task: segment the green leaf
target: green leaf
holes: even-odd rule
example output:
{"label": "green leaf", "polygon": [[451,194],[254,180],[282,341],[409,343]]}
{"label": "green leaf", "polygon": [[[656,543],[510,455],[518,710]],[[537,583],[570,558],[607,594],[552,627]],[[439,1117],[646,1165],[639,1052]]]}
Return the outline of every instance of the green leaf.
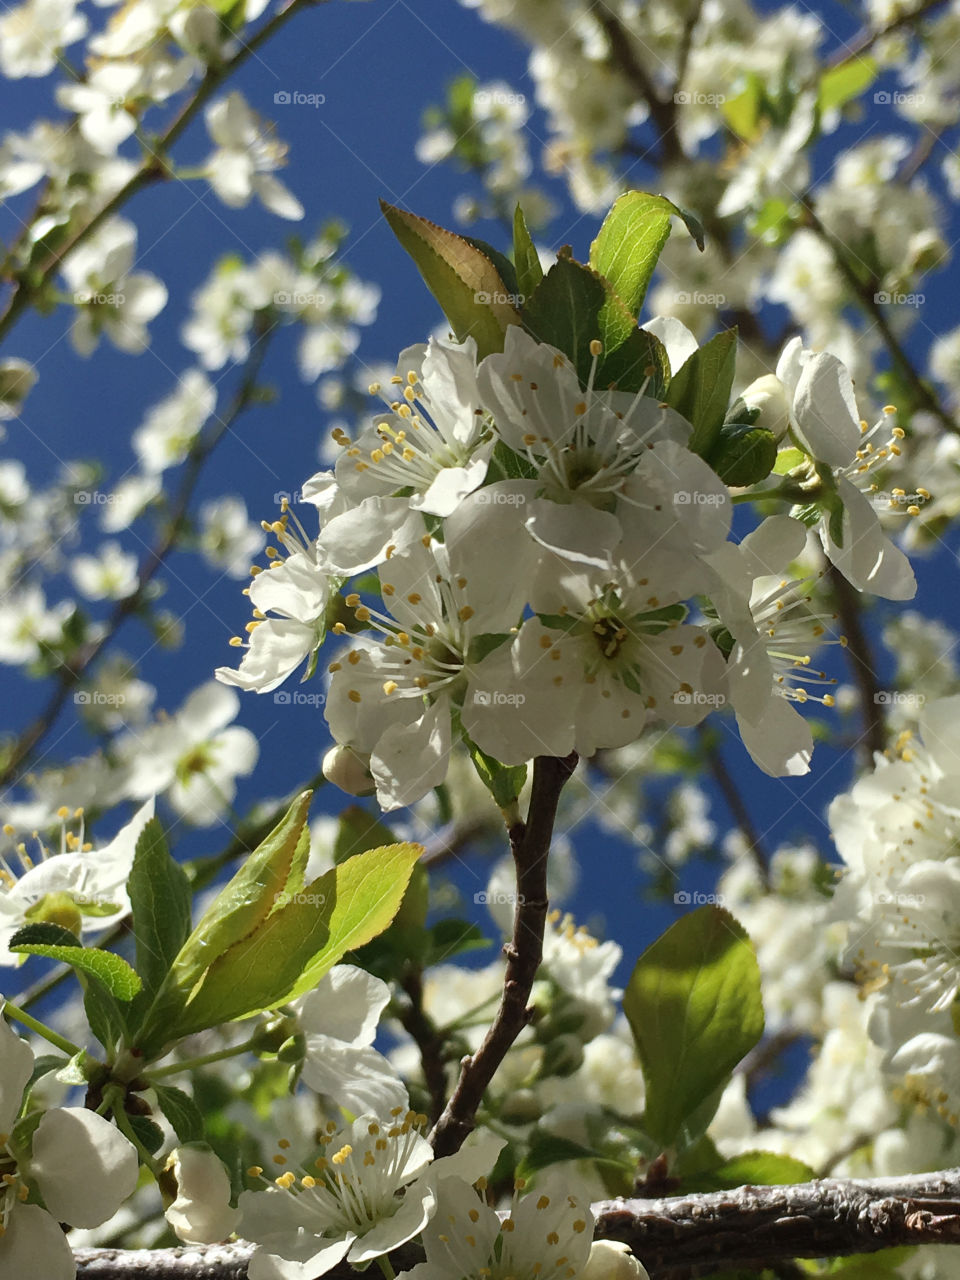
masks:
{"label": "green leaf", "polygon": [[164,1133],[160,1126],[150,1117],[142,1115],[127,1115],[126,1120],[137,1139],[150,1154],[155,1154],[164,1143]]}
{"label": "green leaf", "polygon": [[796,467],[807,461],[807,455],[800,448],[789,447],[779,450],[773,470],[774,474],[783,476],[787,474]]}
{"label": "green leaf", "polygon": [[744,141],[751,142],[757,139],[761,132],[762,109],[765,96],[763,82],[755,72],[748,72],[746,78],[746,85],[738,94],[727,97],[721,105],[721,112],[733,132]]}
{"label": "green leaf", "polygon": [[647,1087],[644,1126],[665,1147],[673,1144],[686,1120],[720,1087],[743,1056],[757,1043],[764,1029],[759,970],[751,942],[738,922],[724,909],[709,904],[681,918],[643,953],[633,970],[622,1003],[637,1047]]}
{"label": "green leaf", "polygon": [[538,254],[529,232],[521,206],[518,204],[515,209],[513,227],[514,244],[513,248],[518,292],[525,298],[531,296],[543,277],[543,271]]}
{"label": "green leaf", "polygon": [[191,891],[186,871],[170,856],[161,823],[153,817],[145,826],[138,839],[128,884],[136,946],[137,969],[143,981],[145,994],[151,997],[162,983],[190,932],[191,920]]}
{"label": "green leaf", "polygon": [[605,348],[596,374],[596,386],[602,388],[613,386],[623,392],[639,392],[646,382],[645,394],[662,401],[670,378],[669,360],[664,346],[656,336],[635,326],[625,340],[612,351]]}
{"label": "green leaf", "polygon": [[130,1001],[142,987],[140,978],[130,965],[118,955],[104,950],[83,947],[73,935],[52,924],[33,924],[20,929],[10,940],[9,949],[17,953],[43,956],[69,965],[79,972],[88,974],[101,982],[107,991],[118,1000]]}
{"label": "green leaf", "polygon": [[311,990],[346,951],[358,948],[385,930],[397,913],[413,868],[423,851],[422,846],[403,843],[361,853],[322,875],[261,922],[255,930],[214,960],[168,1034],[168,1040],[273,1008]]}
{"label": "green leaf", "polygon": [[690,421],[694,429],[688,448],[706,458],[713,448],[724,422],[735,372],[737,337],[736,328],[718,334],[692,354],[673,376],[664,398],[669,405]]}
{"label": "green leaf", "polygon": [[[537,471],[533,464],[514,451],[501,440],[495,444],[491,460],[491,470],[494,479],[529,479],[536,478]],[[494,474],[499,469],[500,475]]]}
{"label": "green leaf", "polygon": [[374,815],[360,805],[351,805],[341,813],[333,846],[333,859],[335,864],[340,864],[356,854],[395,842],[395,837],[392,831]]}
{"label": "green leaf", "polygon": [[446,918],[437,922],[428,930],[429,938],[427,953],[424,959],[424,967],[446,962],[455,956],[469,951],[489,947],[491,943],[479,926],[465,921],[451,918]]}
{"label": "green leaf", "polygon": [[516,1171],[516,1177],[523,1179],[528,1179],[541,1170],[557,1163],[573,1160],[594,1160],[602,1157],[602,1153],[563,1137],[541,1133],[534,1135],[529,1148]]}
{"label": "green leaf", "polygon": [[536,340],[556,347],[570,358],[582,382],[586,382],[592,362],[590,343],[601,336],[599,315],[607,295],[603,280],[588,267],[569,258],[561,258],[551,267],[524,305],[521,314],[523,326]]}
{"label": "green leaf", "polygon": [[773,433],[766,429],[737,424],[725,424],[709,456],[709,464],[724,483],[736,487],[743,487],[758,483],[768,478],[777,460],[777,441]]}
{"label": "green leaf", "polygon": [[203,1116],[196,1103],[188,1094],[176,1087],[154,1083],[152,1086],[156,1094],[158,1106],[173,1128],[179,1141],[183,1143],[201,1141],[204,1135],[204,1121]]}
{"label": "green leaf", "polygon": [[128,1029],[124,1014],[115,998],[98,982],[86,982],[83,997],[85,1012],[93,1034],[108,1053],[115,1049],[123,1040]]}
{"label": "green leaf", "polygon": [[877,79],[878,67],[876,60],[868,55],[859,55],[824,71],[819,81],[817,104],[821,112],[841,107],[867,89]]}
{"label": "green leaf", "polygon": [[474,742],[466,738],[470,756],[479,777],[499,807],[504,809],[516,801],[526,780],[527,769],[526,765],[510,767],[502,764],[482,751]]}
{"label": "green leaf", "polygon": [[794,1184],[812,1180],[817,1174],[803,1162],[791,1156],[757,1150],[745,1152],[719,1164],[713,1168],[683,1177],[683,1193],[725,1190],[747,1185],[769,1186]]}
{"label": "green leaf", "polygon": [[[589,263],[610,285],[634,321],[639,316],[648,286],[663,247],[670,233],[670,215],[680,216],[702,251],[704,247],[702,227],[696,218],[661,195],[632,191],[618,197],[608,213],[590,250]],[[606,346],[607,312],[613,308],[608,302],[602,322],[603,330],[600,335]]]}
{"label": "green leaf", "polygon": [[427,285],[441,306],[458,340],[462,342],[470,335],[476,340],[479,358],[503,350],[503,336],[508,325],[519,320],[518,312],[509,299],[512,293],[488,256],[465,239],[423,218],[395,207],[381,200],[381,209],[397,238],[413,259]]}
{"label": "green leaf", "polygon": [[514,306],[522,305],[522,299],[517,298],[518,291],[517,274],[513,262],[502,252],[484,240],[466,235],[462,237],[469,245],[481,252],[493,263],[509,293],[512,297]]}
{"label": "green leaf", "polygon": [[305,791],[298,796],[280,822],[253,852],[209,906],[174,961],[167,984],[187,993],[210,965],[237,941],[247,936],[276,909],[285,896],[298,891],[302,885],[302,870],[309,852],[309,832],[305,824],[313,792]]}

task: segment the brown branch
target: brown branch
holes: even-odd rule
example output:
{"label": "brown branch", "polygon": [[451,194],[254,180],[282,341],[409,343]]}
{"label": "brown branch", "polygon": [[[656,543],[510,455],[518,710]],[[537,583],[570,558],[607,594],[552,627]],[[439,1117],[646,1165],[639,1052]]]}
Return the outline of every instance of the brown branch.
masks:
{"label": "brown branch", "polygon": [[934,391],[915,369],[909,356],[891,326],[883,305],[877,298],[877,281],[871,278],[864,279],[849,260],[843,249],[826,228],[815,211],[809,197],[805,196],[801,201],[804,222],[823,242],[831,252],[837,268],[850,288],[855,299],[879,331],[895,368],[911,391],[918,405],[935,416],[944,428],[954,434],[960,434],[960,427],[951,415],[945,411]]}
{"label": "brown branch", "polygon": [[607,37],[610,47],[612,65],[627,79],[646,104],[658,132],[662,164],[681,162],[686,159],[676,128],[676,103],[672,95],[667,101],[659,96],[646,69],[638,59],[630,41],[629,33],[617,16],[609,10],[603,0],[594,0],[591,11]]}
{"label": "brown branch", "polygon": [[863,730],[859,742],[870,764],[875,753],[885,750],[887,734],[873,662],[872,650],[862,622],[862,597],[836,566],[828,562],[826,572],[833,592],[845,638],[849,665],[858,688]]}
{"label": "brown branch", "polygon": [[436,1156],[443,1156],[457,1151],[475,1125],[475,1116],[486,1089],[498,1067],[531,1016],[528,1002],[533,982],[542,957],[542,945],[548,907],[546,880],[548,857],[560,792],[576,767],[577,755],[564,758],[539,757],[535,760],[528,819],[516,825],[508,832],[518,878],[512,941],[503,947],[507,962],[499,1010],[478,1051],[462,1060],[460,1077],[452,1095],[430,1136]]}
{"label": "brown branch", "polygon": [[867,53],[878,41],[921,18],[942,5],[945,0],[925,0],[916,9],[901,13],[882,27],[862,30],[849,41],[841,45],[825,62],[825,68],[830,69]]}
{"label": "brown branch", "polygon": [[768,859],[751,816],[738,787],[727,767],[717,746],[712,730],[702,723],[697,730],[699,741],[712,775],[748,848],[764,890],[770,890],[770,880]]}
{"label": "brown branch", "polygon": [[399,1016],[400,1023],[414,1041],[419,1051],[424,1078],[431,1100],[430,1121],[435,1124],[443,1112],[447,1098],[447,1085],[444,1061],[446,1045],[445,1040],[423,1008],[422,971],[411,969],[401,980],[400,984],[410,1003],[401,1009]]}
{"label": "brown branch", "polygon": [[[790,1186],[744,1187],[727,1191],[650,1200],[608,1200],[592,1205],[597,1222],[595,1238],[627,1242],[655,1280],[669,1280],[738,1268],[783,1268],[781,1275],[797,1274],[788,1266],[792,1259],[849,1256],[900,1246],[960,1244],[960,1167],[936,1173],[867,1180],[820,1179]],[[131,1252],[113,1249],[77,1249],[78,1280],[245,1280],[253,1245],[239,1241],[233,1244]],[[408,1268],[419,1259],[416,1245],[405,1245],[392,1256],[395,1268]],[[343,1262],[328,1272],[329,1280],[349,1280],[356,1274]]]}

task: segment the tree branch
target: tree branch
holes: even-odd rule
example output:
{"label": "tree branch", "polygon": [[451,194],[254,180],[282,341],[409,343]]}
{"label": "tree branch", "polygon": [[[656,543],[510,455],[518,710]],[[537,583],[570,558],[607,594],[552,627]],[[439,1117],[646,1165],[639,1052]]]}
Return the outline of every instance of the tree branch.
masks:
{"label": "tree branch", "polygon": [[827,576],[833,592],[846,641],[846,647],[850,669],[858,687],[864,732],[859,740],[867,756],[867,764],[871,763],[876,752],[882,752],[886,747],[887,734],[873,662],[872,651],[863,626],[861,614],[861,595],[831,562],[827,563]]}
{"label": "tree branch", "polygon": [[528,999],[542,958],[542,945],[548,907],[546,880],[547,862],[560,793],[578,763],[575,753],[567,758],[539,757],[535,760],[532,789],[527,822],[518,824],[508,832],[518,878],[512,941],[503,948],[507,961],[501,1002],[496,1016],[476,1054],[463,1058],[459,1081],[430,1137],[437,1157],[457,1151],[475,1124],[475,1115],[487,1087],[509,1049],[529,1019]]}
{"label": "tree branch", "polygon": [[[790,1186],[744,1187],[727,1191],[650,1200],[608,1200],[592,1205],[597,1222],[595,1238],[627,1242],[655,1280],[679,1280],[684,1276],[738,1268],[784,1267],[782,1275],[796,1274],[786,1265],[793,1258],[835,1257],[869,1253],[897,1246],[960,1244],[960,1167],[936,1173],[867,1180],[820,1179]],[[253,1245],[239,1241],[234,1244],[141,1251],[77,1249],[78,1280],[245,1280]],[[418,1261],[417,1246],[405,1245],[392,1256],[395,1267],[407,1268]],[[349,1280],[356,1274],[342,1262],[328,1273],[329,1280]]]}

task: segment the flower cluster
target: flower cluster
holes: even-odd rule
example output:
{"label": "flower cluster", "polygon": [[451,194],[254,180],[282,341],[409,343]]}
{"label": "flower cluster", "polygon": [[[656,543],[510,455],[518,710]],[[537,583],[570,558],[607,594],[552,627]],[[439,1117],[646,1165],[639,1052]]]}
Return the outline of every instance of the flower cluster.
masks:
{"label": "flower cluster", "polygon": [[[716,707],[731,705],[753,759],[770,774],[806,772],[813,741],[796,705],[813,699],[830,705],[829,676],[809,665],[830,624],[811,603],[808,584],[790,577],[790,564],[804,551],[807,527],[817,528],[824,551],[857,588],[901,599],[915,590],[910,566],[884,533],[868,498],[873,468],[898,452],[899,427],[879,448],[857,414],[850,378],[836,357],[787,346],[775,376],[744,393],[741,411],[773,419],[790,450],[783,491],[795,514],[770,517],[738,545],[731,539],[731,489],[690,446],[691,425],[654,397],[595,386],[601,342],[593,341],[591,371],[583,386],[568,355],[511,324],[502,350],[478,361],[474,342],[435,341],[403,352],[388,390],[374,385],[386,408],[355,440],[338,428],[342,450],[333,472],[321,472],[302,488],[302,501],[317,508],[322,528],[314,536],[289,509],[264,528],[277,538],[247,592],[255,609],[239,670],[218,668],[218,680],[268,693],[307,661],[310,675],[327,632],[355,637],[329,661],[325,714],[337,746],[327,762],[328,774],[350,791],[374,790],[385,809],[414,803],[445,779],[452,746],[463,737],[502,765],[518,766],[538,755],[586,755],[632,743],[651,720],[670,727],[696,724]],[[656,322],[678,368],[697,346],[680,324]]]}
{"label": "flower cluster", "polygon": [[903,730],[895,751],[877,759],[876,767],[830,805],[830,827],[847,868],[834,900],[835,915],[848,923],[848,957],[864,990],[875,994],[869,1033],[885,1052],[884,1064],[890,1076],[905,1083],[913,1097],[934,1108],[954,1126],[960,1125],[960,1049],[952,1014],[960,984],[960,939],[957,934],[957,905],[960,900],[960,860],[957,856],[958,823],[957,788],[960,781],[960,742],[957,737],[958,698],[954,695],[926,705],[920,715],[919,735]]}

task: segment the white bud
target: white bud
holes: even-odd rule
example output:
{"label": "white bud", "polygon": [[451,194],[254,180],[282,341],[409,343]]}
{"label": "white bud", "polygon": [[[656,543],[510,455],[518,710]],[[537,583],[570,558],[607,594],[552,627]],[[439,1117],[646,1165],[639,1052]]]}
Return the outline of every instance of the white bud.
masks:
{"label": "white bud", "polygon": [[617,1241],[600,1240],[593,1243],[586,1263],[580,1273],[580,1280],[649,1280],[648,1272],[630,1250],[627,1244]]}
{"label": "white bud", "polygon": [[192,1145],[174,1149],[164,1167],[175,1176],[178,1196],[165,1208],[165,1217],[179,1239],[187,1243],[215,1243],[228,1238],[235,1229],[239,1220],[239,1211],[230,1206],[230,1184],[226,1168],[212,1150],[204,1146]]}
{"label": "white bud", "polygon": [[759,416],[753,425],[771,431],[778,440],[785,434],[789,424],[790,405],[784,385],[774,374],[767,374],[755,380],[741,394],[741,398],[749,409],[759,409]]}
{"label": "white bud", "polygon": [[351,747],[338,744],[328,751],[322,762],[322,772],[327,779],[346,793],[356,796],[366,796],[374,793],[376,789],[369,768],[369,754],[355,752]]}

